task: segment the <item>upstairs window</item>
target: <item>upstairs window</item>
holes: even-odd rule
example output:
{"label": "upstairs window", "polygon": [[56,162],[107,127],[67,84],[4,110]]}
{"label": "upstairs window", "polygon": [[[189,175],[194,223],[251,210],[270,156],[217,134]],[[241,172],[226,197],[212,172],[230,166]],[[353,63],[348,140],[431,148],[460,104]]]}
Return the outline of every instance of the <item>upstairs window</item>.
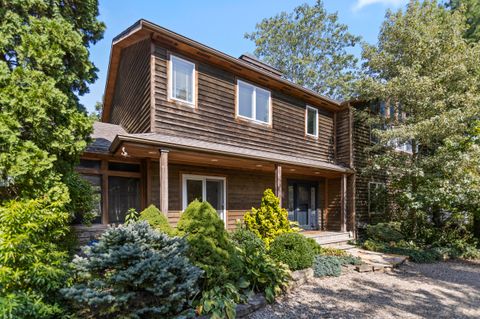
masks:
{"label": "upstairs window", "polygon": [[247,118],[254,121],[270,124],[271,122],[271,96],[269,91],[260,88],[242,81],[238,80],[237,91],[237,115],[244,118]]}
{"label": "upstairs window", "polygon": [[192,105],[194,104],[195,72],[195,64],[191,62],[172,55],[170,57],[170,99],[178,100]]}
{"label": "upstairs window", "polygon": [[315,108],[308,106],[307,105],[306,112],[306,134],[310,136],[317,137],[318,137],[318,110]]}

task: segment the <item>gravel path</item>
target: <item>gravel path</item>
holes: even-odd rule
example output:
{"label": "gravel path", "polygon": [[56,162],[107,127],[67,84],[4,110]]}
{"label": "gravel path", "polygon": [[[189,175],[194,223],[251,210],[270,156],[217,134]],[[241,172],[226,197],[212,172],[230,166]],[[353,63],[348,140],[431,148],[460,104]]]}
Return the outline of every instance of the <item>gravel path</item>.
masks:
{"label": "gravel path", "polygon": [[290,318],[407,318],[480,318],[480,262],[469,262],[452,261],[432,264],[419,264],[407,263],[392,272],[384,273],[360,273],[349,271],[340,277],[316,278],[311,282],[300,287],[281,298],[276,303],[248,316],[251,319]]}

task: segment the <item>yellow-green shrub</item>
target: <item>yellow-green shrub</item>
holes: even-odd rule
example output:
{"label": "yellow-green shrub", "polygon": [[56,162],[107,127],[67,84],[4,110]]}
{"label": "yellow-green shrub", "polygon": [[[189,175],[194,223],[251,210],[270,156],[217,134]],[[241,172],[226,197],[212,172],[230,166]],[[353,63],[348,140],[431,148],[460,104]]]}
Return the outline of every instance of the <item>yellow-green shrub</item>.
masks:
{"label": "yellow-green shrub", "polygon": [[288,219],[288,213],[286,209],[280,207],[279,199],[274,194],[271,189],[266,189],[261,200],[261,205],[259,209],[253,208],[244,215],[244,221],[246,228],[263,240],[267,249],[269,249],[270,245],[275,238],[281,234],[293,232],[293,230]]}
{"label": "yellow-green shrub", "polygon": [[163,232],[171,236],[175,235],[176,231],[169,223],[167,218],[156,206],[152,204],[140,213],[138,220],[141,221],[147,221],[152,228],[159,231]]}

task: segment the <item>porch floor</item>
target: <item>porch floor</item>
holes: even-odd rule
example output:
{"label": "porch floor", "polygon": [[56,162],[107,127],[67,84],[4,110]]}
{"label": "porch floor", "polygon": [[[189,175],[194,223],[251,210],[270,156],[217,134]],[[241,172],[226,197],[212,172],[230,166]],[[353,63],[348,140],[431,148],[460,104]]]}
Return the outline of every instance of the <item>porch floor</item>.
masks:
{"label": "porch floor", "polygon": [[301,232],[306,237],[315,239],[318,244],[323,245],[339,245],[346,244],[349,240],[354,239],[350,232],[331,231],[311,230],[306,230]]}

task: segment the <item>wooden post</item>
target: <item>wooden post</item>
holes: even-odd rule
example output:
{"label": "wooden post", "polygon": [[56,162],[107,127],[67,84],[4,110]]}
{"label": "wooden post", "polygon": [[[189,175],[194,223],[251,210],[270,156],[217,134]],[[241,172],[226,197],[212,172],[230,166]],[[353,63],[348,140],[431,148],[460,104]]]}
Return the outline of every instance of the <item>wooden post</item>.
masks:
{"label": "wooden post", "polygon": [[280,165],[276,164],[275,167],[275,193],[278,198],[279,198],[280,202],[280,207],[282,207],[283,190],[282,189],[282,168]]}
{"label": "wooden post", "polygon": [[346,225],[347,203],[347,175],[343,174],[341,178],[341,210],[340,219],[341,231],[344,232],[347,230]]}
{"label": "wooden post", "polygon": [[168,217],[168,152],[170,151],[164,149],[160,149],[159,172],[159,179],[160,201],[160,211]]}
{"label": "wooden post", "polygon": [[324,211],[322,215],[322,230],[326,230],[325,223],[326,225],[326,221],[328,221],[328,213],[329,213],[328,209],[329,205],[328,200],[329,200],[328,195],[328,180],[329,179],[325,178],[324,197]]}
{"label": "wooden post", "polygon": [[152,159],[148,158],[146,159],[145,170],[145,174],[143,175],[145,179],[146,196],[146,207],[147,207],[152,204],[152,200],[151,198],[152,192],[151,194],[152,189],[151,170],[152,169],[151,160]]}
{"label": "wooden post", "polygon": [[102,205],[102,224],[106,225],[107,224],[109,223],[109,216],[108,211],[109,207],[108,202],[108,176],[106,172],[107,172],[108,168],[108,163],[106,160],[102,160],[101,162],[102,180],[102,193],[101,197]]}

